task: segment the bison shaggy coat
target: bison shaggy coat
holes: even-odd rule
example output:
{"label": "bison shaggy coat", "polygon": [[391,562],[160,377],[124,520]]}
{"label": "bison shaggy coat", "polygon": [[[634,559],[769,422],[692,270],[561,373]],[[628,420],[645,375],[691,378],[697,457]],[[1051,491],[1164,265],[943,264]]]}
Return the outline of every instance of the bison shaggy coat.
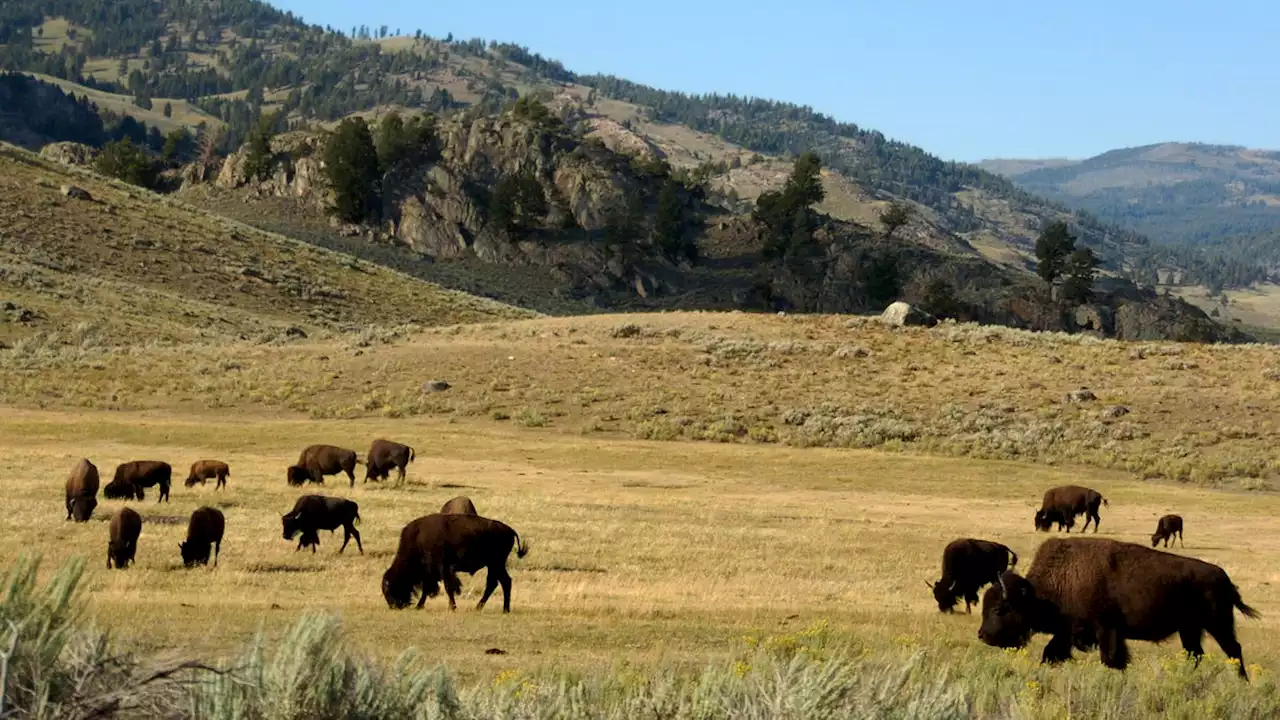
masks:
{"label": "bison shaggy coat", "polygon": [[205,506],[194,511],[189,521],[186,540],[179,545],[184,565],[190,567],[199,564],[208,564],[210,552],[210,545],[214,545],[214,566],[217,567],[217,559],[225,529],[225,518],[222,512],[215,508]]}
{"label": "bison shaggy coat", "polygon": [[511,579],[505,566],[513,546],[519,559],[529,552],[514,530],[501,522],[473,515],[431,514],[412,521],[402,529],[395,558],[383,577],[382,590],[388,605],[394,609],[402,609],[410,604],[415,590],[422,592],[416,607],[423,608],[427,598],[437,596],[441,582],[448,596],[450,610],[456,609],[455,595],[461,591],[461,585],[456,573],[460,571],[472,574],[487,567],[486,588],[476,607],[481,610],[497,586],[502,585],[504,614],[510,612]]}
{"label": "bison shaggy coat", "polygon": [[1182,546],[1186,547],[1182,542],[1183,519],[1177,515],[1166,515],[1159,519],[1156,531],[1152,536],[1152,547],[1155,547],[1162,539],[1167,548],[1170,541],[1176,536]]}
{"label": "bison shaggy coat", "polygon": [[198,483],[203,485],[210,479],[216,479],[215,490],[223,488],[226,484],[226,480],[230,473],[229,467],[225,462],[214,460],[201,460],[192,464],[189,474],[184,483],[187,488],[192,487]]}
{"label": "bison shaggy coat", "polygon": [[397,483],[404,482],[406,475],[406,466],[415,460],[414,450],[409,446],[383,439],[375,439],[372,444],[366,458],[366,482],[371,479],[376,480],[384,480],[388,479],[391,469],[397,470]]}
{"label": "bison shaggy coat", "polygon": [[1000,574],[1017,563],[1017,555],[1007,546],[990,541],[962,538],[953,541],[946,546],[943,555],[941,580],[930,585],[940,611],[950,613],[960,598],[965,598],[967,613],[971,612],[971,606],[978,603],[977,593],[984,585],[997,582]]}
{"label": "bison shaggy coat", "polygon": [[318,530],[332,531],[341,526],[344,530],[344,541],[339,551],[341,554],[352,538],[356,540],[359,551],[363,553],[360,534],[353,524],[360,519],[357,503],[348,499],[314,495],[307,495],[299,498],[290,512],[282,515],[283,536],[284,540],[291,540],[296,536],[301,535],[296,551],[308,546],[315,552],[319,543]]}
{"label": "bison shaggy coat", "polygon": [[98,470],[95,465],[88,460],[82,458],[72,470],[65,484],[65,501],[68,521],[73,519],[77,522],[86,522],[90,519],[97,504],[97,495],[100,480]]}
{"label": "bison shaggy coat", "polygon": [[1048,531],[1055,522],[1061,531],[1064,527],[1068,533],[1074,525],[1076,516],[1083,514],[1087,517],[1081,532],[1086,531],[1092,521],[1095,534],[1100,524],[1099,507],[1108,504],[1107,500],[1097,491],[1080,486],[1068,485],[1049,489],[1043,496],[1041,509],[1036,513],[1034,521],[1036,530]]}
{"label": "bison shaggy coat", "polygon": [[1049,539],[1041,545],[1026,578],[1006,571],[983,597],[983,621],[977,636],[987,644],[1005,648],[1025,646],[1034,632],[1052,635],[1041,656],[1044,663],[1058,663],[1071,659],[1072,647],[1085,651],[1099,646],[1103,665],[1122,670],[1129,664],[1128,640],[1159,642],[1178,633],[1185,651],[1200,661],[1203,635],[1207,630],[1229,658],[1237,661],[1240,676],[1247,679],[1241,648],[1235,635],[1234,608],[1253,619],[1260,616],[1242,600],[1238,590],[1223,569],[1210,563],[1133,544],[1103,539]]}
{"label": "bison shaggy coat", "polygon": [[172,472],[172,468],[168,463],[159,461],[132,461],[117,466],[114,475],[111,486],[132,487],[138,500],[142,500],[144,496],[143,489],[158,485],[160,494],[157,502],[169,500],[169,494]]}
{"label": "bison shaggy coat", "polygon": [[[349,478],[350,486],[354,487],[354,467],[361,462],[354,451],[330,445],[317,444],[309,446],[302,451],[296,466],[306,470],[311,481],[319,484],[323,483],[324,476],[345,473]],[[290,482],[293,481],[291,470]]]}
{"label": "bison shaggy coat", "polygon": [[441,509],[440,514],[451,514],[478,515],[475,507],[472,501],[466,496],[458,496],[446,502]]}
{"label": "bison shaggy coat", "polygon": [[119,509],[111,518],[109,528],[109,538],[107,556],[107,568],[111,569],[113,565],[117,569],[126,569],[134,560],[142,524],[142,520],[138,513],[130,508],[125,507]]}

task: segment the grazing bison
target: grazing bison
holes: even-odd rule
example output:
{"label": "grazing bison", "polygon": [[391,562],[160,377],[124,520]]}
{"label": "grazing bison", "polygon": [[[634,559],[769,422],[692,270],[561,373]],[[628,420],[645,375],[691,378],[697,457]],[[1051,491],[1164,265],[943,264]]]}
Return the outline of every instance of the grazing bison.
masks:
{"label": "grazing bison", "polygon": [[211,543],[214,547],[214,566],[217,567],[217,559],[225,528],[225,519],[223,513],[217,509],[205,506],[194,511],[189,522],[186,540],[179,545],[184,566],[191,567],[197,564],[208,564]]}
{"label": "grazing bison", "polygon": [[307,447],[301,454],[295,466],[306,469],[311,481],[323,484],[323,476],[337,474],[345,472],[349,478],[350,486],[354,487],[354,467],[361,462],[354,451],[330,445],[317,444]]}
{"label": "grazing bison", "polygon": [[1100,645],[1102,663],[1122,671],[1129,662],[1127,639],[1159,642],[1178,632],[1184,649],[1200,662],[1203,632],[1208,631],[1228,657],[1237,661],[1240,676],[1248,679],[1235,633],[1233,607],[1252,619],[1260,616],[1244,602],[1224,569],[1203,561],[1108,539],[1054,539],[1043,542],[1025,579],[1010,571],[1002,574],[998,583],[987,590],[983,600],[983,621],[977,636],[985,643],[1001,648],[1024,647],[1034,632],[1053,635],[1042,654],[1042,663],[1059,663],[1070,659],[1073,646],[1085,652]]}
{"label": "grazing bison", "polygon": [[957,539],[948,544],[943,552],[942,577],[938,582],[929,584],[940,611],[950,612],[962,596],[966,603],[966,613],[971,612],[971,606],[978,603],[977,591],[987,584],[997,582],[1000,574],[1017,563],[1017,554],[1006,546],[995,542],[973,539]]}
{"label": "grazing bison", "polygon": [[109,538],[107,558],[107,568],[111,569],[113,565],[117,569],[125,569],[134,561],[137,545],[137,541],[141,530],[142,520],[138,513],[129,507],[121,508],[112,516],[109,527]]}
{"label": "grazing bison", "polygon": [[160,494],[157,502],[169,500],[169,493],[172,471],[171,467],[167,462],[153,461],[132,461],[117,466],[111,485],[133,486],[137,499],[143,500],[143,489],[158,485]]}
{"label": "grazing bison", "polygon": [[407,464],[411,463],[415,458],[414,450],[409,446],[383,439],[375,439],[372,444],[366,458],[366,482],[371,479],[378,480],[387,480],[392,469],[398,470],[397,483],[404,482]]}
{"label": "grazing bison", "polygon": [[316,482],[323,483],[322,479],[316,480],[306,468],[295,465],[290,465],[287,470],[287,482],[291,485],[300,486],[308,482]]}
{"label": "grazing bison", "polygon": [[1070,485],[1052,488],[1044,493],[1041,509],[1036,513],[1034,521],[1037,530],[1048,531],[1054,523],[1058,524],[1059,530],[1065,528],[1068,533],[1074,525],[1075,517],[1081,514],[1086,515],[1086,522],[1081,532],[1087,531],[1091,521],[1097,533],[1100,522],[1098,511],[1100,505],[1108,505],[1107,500],[1097,491],[1079,486]]}
{"label": "grazing bison", "polygon": [[102,487],[103,497],[106,499],[122,499],[127,500],[135,498],[139,500],[144,499],[144,493],[143,489],[134,485],[131,481],[123,480],[117,477]]}
{"label": "grazing bison", "polygon": [[65,484],[65,501],[68,521],[73,519],[77,522],[86,522],[90,519],[97,504],[97,495],[100,480],[98,470],[95,465],[88,460],[82,458],[72,470]]}
{"label": "grazing bison", "polygon": [[184,483],[185,487],[191,488],[198,483],[203,485],[210,479],[216,479],[215,490],[223,488],[226,484],[226,479],[230,474],[229,466],[224,462],[213,460],[201,460],[192,464],[189,475]]}
{"label": "grazing bison", "polygon": [[357,503],[347,499],[314,495],[307,495],[299,498],[291,511],[282,516],[283,534],[284,539],[291,540],[297,535],[302,534],[295,552],[309,545],[314,553],[319,543],[318,530],[332,531],[341,526],[344,530],[344,541],[338,553],[342,553],[352,537],[356,540],[359,551],[363,553],[360,534],[353,524],[360,519]]}
{"label": "grazing bison", "polygon": [[383,576],[382,589],[384,597],[391,608],[401,609],[410,605],[415,589],[422,592],[417,607],[422,609],[427,598],[436,596],[442,582],[448,595],[450,610],[456,609],[455,595],[462,590],[457,571],[473,574],[481,568],[487,568],[486,587],[476,609],[482,609],[495,588],[501,583],[503,594],[503,613],[510,612],[511,580],[506,568],[506,561],[514,545],[518,558],[524,558],[529,548],[520,542],[518,533],[502,522],[473,515],[455,515],[433,514],[415,519],[402,529],[395,559]]}
{"label": "grazing bison", "polygon": [[1157,528],[1155,532],[1152,536],[1152,547],[1155,547],[1162,539],[1167,547],[1175,535],[1184,548],[1185,546],[1182,542],[1183,519],[1177,515],[1166,515],[1159,519]]}
{"label": "grazing bison", "polygon": [[478,515],[475,507],[471,500],[465,496],[457,496],[444,504],[441,510],[441,514],[451,514]]}

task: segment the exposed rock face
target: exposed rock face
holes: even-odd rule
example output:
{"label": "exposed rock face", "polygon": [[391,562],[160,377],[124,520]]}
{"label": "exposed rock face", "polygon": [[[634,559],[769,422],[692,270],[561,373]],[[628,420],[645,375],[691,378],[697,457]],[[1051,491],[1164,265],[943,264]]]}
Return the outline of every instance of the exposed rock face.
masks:
{"label": "exposed rock face", "polygon": [[298,131],[281,134],[272,139],[272,173],[264,180],[248,177],[245,168],[248,155],[247,148],[243,148],[226,159],[215,181],[216,186],[229,189],[246,188],[256,194],[279,197],[293,197],[323,209],[328,198],[328,188],[322,172],[323,165],[321,157],[325,138],[317,134]]}
{"label": "exposed rock face", "polygon": [[59,142],[46,145],[40,151],[40,156],[49,160],[69,165],[82,166],[91,165],[96,159],[99,153],[97,149],[90,146],[72,142]]}
{"label": "exposed rock face", "polygon": [[1130,301],[1120,306],[1115,313],[1115,337],[1124,340],[1168,340],[1206,343],[1228,341],[1239,341],[1245,339],[1243,333],[1214,322],[1202,310],[1178,299],[1154,296],[1143,301]]}

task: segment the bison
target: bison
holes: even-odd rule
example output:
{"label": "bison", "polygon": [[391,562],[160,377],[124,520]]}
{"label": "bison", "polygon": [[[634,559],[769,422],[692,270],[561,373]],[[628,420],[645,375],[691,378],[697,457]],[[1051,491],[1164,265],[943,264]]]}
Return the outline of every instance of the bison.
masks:
{"label": "bison", "polygon": [[1086,522],[1081,532],[1087,531],[1091,521],[1096,533],[1100,524],[1100,518],[1098,511],[1100,505],[1108,505],[1108,501],[1097,491],[1079,486],[1070,485],[1052,488],[1044,494],[1041,508],[1035,515],[1034,522],[1036,530],[1048,531],[1055,522],[1060,530],[1065,528],[1068,533],[1074,525],[1075,517],[1081,514],[1086,515]]}
{"label": "bison", "polygon": [[318,482],[323,483],[322,479],[316,480],[306,468],[295,465],[290,465],[287,470],[287,482],[291,485],[300,486],[308,482]]}
{"label": "bison", "polygon": [[172,471],[171,467],[167,462],[153,461],[132,461],[117,466],[111,485],[123,487],[132,486],[138,500],[142,500],[144,496],[143,489],[158,485],[160,494],[157,502],[169,500],[169,493]]}
{"label": "bison", "polygon": [[[321,484],[325,475],[333,475],[345,472],[349,479],[351,487],[354,487],[354,467],[361,462],[354,451],[330,445],[317,444],[309,446],[302,452],[295,466],[306,470],[310,481]],[[290,481],[294,482],[291,469]]]}
{"label": "bison", "polygon": [[431,514],[412,521],[402,529],[395,559],[383,576],[382,589],[384,597],[391,609],[402,609],[410,604],[415,590],[422,591],[417,606],[422,609],[427,598],[437,596],[441,582],[448,596],[450,610],[456,610],[455,595],[461,591],[461,584],[455,573],[459,571],[473,574],[481,568],[487,568],[486,587],[476,609],[482,609],[495,588],[501,583],[503,594],[503,613],[510,613],[511,579],[506,568],[506,561],[514,545],[518,558],[524,558],[529,548],[521,543],[517,532],[502,522],[473,515],[451,514]]}
{"label": "bison", "polygon": [[96,496],[99,488],[99,473],[97,467],[87,459],[82,458],[72,470],[65,484],[65,501],[68,521],[73,519],[77,522],[86,522],[90,519],[97,504]]}
{"label": "bison", "polygon": [[1122,671],[1129,663],[1127,639],[1160,642],[1178,632],[1185,651],[1199,660],[1203,654],[1202,637],[1207,630],[1230,659],[1237,661],[1240,676],[1247,679],[1240,646],[1235,635],[1233,608],[1254,619],[1260,615],[1242,601],[1239,591],[1221,567],[1199,560],[1109,539],[1054,539],[1043,542],[1025,579],[1010,571],[1003,573],[996,584],[987,590],[983,599],[983,621],[977,636],[986,644],[1004,648],[1024,648],[1033,633],[1046,633],[1052,636],[1042,653],[1042,662],[1056,664],[1070,659],[1073,647],[1086,652],[1099,645],[1103,664]]}
{"label": "bison", "polygon": [[132,482],[113,477],[113,480],[105,485],[102,489],[104,499],[122,499],[127,500],[135,498],[139,500],[144,499],[144,492],[142,488],[135,486]]}
{"label": "bison", "polygon": [[217,567],[217,560],[225,528],[225,519],[223,513],[215,508],[205,506],[194,511],[189,521],[186,540],[179,545],[184,565],[190,567],[199,564],[208,564],[211,543],[214,547],[214,566]]}
{"label": "bison", "polygon": [[977,592],[985,585],[996,582],[1000,574],[1017,563],[1017,554],[1006,546],[995,542],[973,539],[957,539],[948,544],[943,552],[942,577],[938,582],[929,584],[940,611],[950,612],[962,596],[966,603],[966,613],[971,612],[971,606],[978,603]]}
{"label": "bison", "polygon": [[1167,548],[1170,541],[1176,535],[1181,545],[1185,547],[1182,541],[1183,519],[1177,515],[1167,515],[1159,518],[1157,528],[1151,539],[1153,548],[1162,540]]}
{"label": "bison", "polygon": [[475,507],[471,500],[465,496],[457,496],[444,504],[439,514],[453,514],[478,515]]}
{"label": "bison", "polygon": [[357,503],[347,499],[314,495],[307,495],[299,498],[291,511],[282,516],[283,534],[284,539],[291,540],[297,535],[302,534],[295,552],[309,545],[314,553],[319,543],[318,530],[332,531],[341,526],[344,530],[344,541],[338,553],[342,553],[352,537],[356,540],[359,551],[363,553],[360,534],[353,524],[360,519]]}
{"label": "bison", "polygon": [[365,483],[369,480],[386,480],[389,476],[391,470],[396,469],[398,473],[397,484],[405,480],[407,464],[413,462],[415,458],[414,450],[409,446],[383,439],[375,439],[372,444],[366,458],[366,474]]}
{"label": "bison", "polygon": [[223,488],[226,484],[226,480],[230,473],[229,466],[224,462],[213,460],[201,460],[192,464],[189,474],[184,483],[185,487],[191,488],[198,483],[203,485],[210,479],[216,479],[215,490]]}
{"label": "bison", "polygon": [[111,569],[113,565],[117,569],[125,569],[134,561],[137,545],[137,541],[141,530],[142,520],[138,513],[129,507],[121,508],[112,516],[109,527],[109,537],[107,557],[107,568]]}

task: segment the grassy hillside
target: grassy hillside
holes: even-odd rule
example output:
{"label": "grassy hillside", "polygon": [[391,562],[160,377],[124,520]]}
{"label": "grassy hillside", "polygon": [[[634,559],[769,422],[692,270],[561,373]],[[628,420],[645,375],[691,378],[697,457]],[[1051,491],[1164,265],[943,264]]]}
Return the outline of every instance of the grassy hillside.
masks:
{"label": "grassy hillside", "polygon": [[[252,228],[151,193],[77,169],[55,164],[12,146],[0,145],[0,289],[7,313],[0,325],[0,342],[69,343],[106,345],[151,341],[221,340],[246,336],[275,336],[294,324],[308,332],[406,324],[431,325],[531,316],[529,312],[455,292],[370,264]],[[65,197],[60,190],[66,183],[82,187],[94,197],[91,202]]]}

